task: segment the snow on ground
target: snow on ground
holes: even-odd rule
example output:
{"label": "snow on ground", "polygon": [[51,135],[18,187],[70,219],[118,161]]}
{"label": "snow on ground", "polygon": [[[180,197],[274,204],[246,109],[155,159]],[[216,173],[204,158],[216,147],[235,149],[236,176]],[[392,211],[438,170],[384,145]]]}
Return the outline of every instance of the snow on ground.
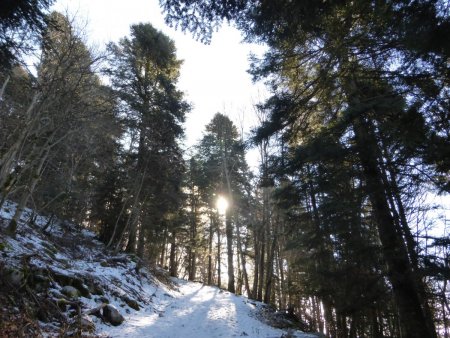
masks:
{"label": "snow on ground", "polygon": [[[215,287],[206,286],[200,283],[196,283],[179,280],[174,280],[179,286],[179,291],[173,295],[165,294],[158,313],[149,313],[145,310],[128,317],[125,323],[119,327],[111,327],[101,326],[98,332],[106,336],[117,337],[125,337],[172,338],[176,337],[189,338],[240,337],[244,336],[251,337],[262,337],[266,338],[287,336],[286,330],[273,328],[263,323],[256,318],[256,308],[259,304]],[[298,332],[291,332],[291,337],[318,337]]]}
{"label": "snow on ground", "polygon": [[[169,279],[167,272],[159,268],[154,268],[151,272],[146,269],[136,269],[136,263],[131,257],[122,254],[116,255],[107,251],[102,243],[95,239],[95,234],[67,223],[58,221],[46,232],[41,230],[47,222],[46,217],[37,216],[32,227],[29,221],[32,210],[26,211],[18,227],[17,235],[13,238],[4,235],[1,231],[12,217],[15,207],[14,203],[7,203],[0,213],[0,242],[1,246],[0,265],[4,271],[30,271],[26,276],[18,274],[17,289],[15,295],[20,295],[21,289],[29,290],[22,297],[29,297],[30,291],[38,301],[33,304],[37,312],[41,311],[40,304],[60,304],[62,298],[73,303],[74,299],[64,295],[64,287],[69,284],[85,291],[75,301],[76,309],[64,307],[61,313],[52,313],[47,311],[46,320],[37,322],[43,336],[54,337],[56,332],[69,328],[65,334],[77,332],[79,336],[117,337],[172,338],[258,337],[267,338],[294,337],[302,338],[318,336],[297,331],[291,331],[274,328],[258,319],[264,305],[241,296],[237,296],[219,288],[177,279]],[[113,305],[126,320],[117,327],[106,322],[101,312],[89,313],[89,311],[107,303]],[[94,324],[95,328],[81,328],[75,324],[80,320],[81,316]],[[7,301],[9,291],[7,288],[0,291],[0,298]],[[0,310],[7,311],[15,307],[0,304]],[[0,285],[8,287],[9,282],[0,276]]]}

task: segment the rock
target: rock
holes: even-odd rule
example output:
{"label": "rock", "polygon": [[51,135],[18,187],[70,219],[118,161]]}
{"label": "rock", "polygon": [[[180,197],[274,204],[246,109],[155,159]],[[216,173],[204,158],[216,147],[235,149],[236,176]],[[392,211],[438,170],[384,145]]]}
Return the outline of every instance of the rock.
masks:
{"label": "rock", "polygon": [[120,313],[113,305],[109,304],[107,304],[103,309],[103,316],[105,320],[115,326],[117,326],[121,324],[124,320],[124,318]]}
{"label": "rock", "polygon": [[67,285],[61,289],[61,293],[65,295],[70,298],[77,298],[81,295],[80,294],[79,290],[74,287]]}
{"label": "rock", "polygon": [[90,282],[88,285],[88,289],[91,294],[96,295],[104,295],[104,292],[101,286],[98,284],[94,282]]}
{"label": "rock", "polygon": [[91,297],[91,295],[87,286],[83,284],[75,285],[74,283],[74,285],[80,292],[82,296],[90,299]]}
{"label": "rock", "polygon": [[102,296],[98,298],[98,302],[99,301],[103,303],[109,304],[110,303],[108,298],[104,297],[106,296]]}
{"label": "rock", "polygon": [[91,296],[88,287],[84,284],[83,280],[75,276],[71,275],[67,275],[60,273],[54,273],[53,276],[54,278],[59,284],[67,286],[71,286],[77,289],[80,295],[87,298],[91,298]]}
{"label": "rock", "polygon": [[125,298],[124,299],[124,300],[129,307],[135,310],[139,311],[140,309],[140,307],[137,301],[133,299],[127,297]]}

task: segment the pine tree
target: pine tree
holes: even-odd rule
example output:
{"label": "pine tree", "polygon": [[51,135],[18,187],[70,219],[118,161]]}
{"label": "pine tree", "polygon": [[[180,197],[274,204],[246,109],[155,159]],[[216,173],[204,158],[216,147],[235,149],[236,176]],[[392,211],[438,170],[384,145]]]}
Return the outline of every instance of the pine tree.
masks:
{"label": "pine tree", "polygon": [[[224,115],[217,113],[206,127],[206,132],[199,145],[199,159],[203,174],[203,190],[207,191],[211,204],[215,203],[215,199],[220,195],[225,196],[229,204],[225,214],[225,230],[227,242],[228,290],[235,293],[235,283],[234,252],[233,248],[235,227],[237,220],[236,216],[239,209],[239,200],[242,195],[246,177],[247,166],[245,162],[243,145],[241,144],[237,130],[230,119]],[[217,223],[217,231],[221,228]],[[220,249],[220,240],[218,245]]]}
{"label": "pine tree", "polygon": [[[442,119],[446,114],[448,62],[449,49],[442,37],[449,32],[450,17],[442,9],[446,5],[435,2],[408,2],[397,1],[388,4],[359,1],[348,3],[332,2],[310,3],[287,1],[223,1],[213,2],[200,0],[176,2],[169,0],[162,3],[169,23],[180,23],[181,27],[208,39],[213,30],[223,19],[232,20],[245,32],[247,39],[266,42],[270,48],[263,60],[254,62],[253,73],[256,78],[269,78],[273,86],[273,98],[266,103],[271,112],[271,119],[259,131],[259,137],[281,132],[288,147],[295,148],[310,141],[307,136],[317,134],[310,126],[322,129],[321,135],[334,135],[350,152],[351,160],[359,170],[363,190],[381,246],[381,250],[398,309],[402,335],[410,337],[436,337],[436,332],[427,297],[423,287],[414,252],[417,244],[412,241],[404,214],[404,203],[400,198],[403,188],[415,187],[418,179],[423,186],[430,177],[440,189],[446,189],[448,183],[441,175],[449,170],[446,147],[448,132]],[[411,164],[418,164],[428,175],[415,174],[400,185],[401,173]],[[338,162],[333,151],[321,148],[321,153],[330,161]],[[402,138],[395,138],[388,125],[400,127]],[[395,146],[394,159],[385,150]],[[346,324],[339,318],[339,324],[345,334]],[[391,122],[397,118],[411,125]],[[412,132],[414,122],[420,127]]]}
{"label": "pine tree", "polygon": [[[172,226],[176,223],[171,215],[176,214],[183,202],[184,196],[181,192],[184,168],[179,141],[183,134],[182,123],[189,108],[183,98],[183,94],[176,88],[181,62],[176,59],[176,51],[173,41],[149,24],[139,24],[131,26],[131,38],[125,37],[117,44],[111,43],[108,48],[111,54],[110,66],[107,72],[110,76],[119,101],[122,105],[126,135],[130,140],[128,158],[130,177],[129,199],[131,208],[126,224],[117,240],[116,251],[120,248],[123,237],[127,232],[127,250],[143,255],[147,238],[152,238],[153,246],[157,243],[161,228],[171,225],[169,230],[176,231]],[[175,241],[175,232],[171,236]],[[153,254],[151,260],[157,260]]]}

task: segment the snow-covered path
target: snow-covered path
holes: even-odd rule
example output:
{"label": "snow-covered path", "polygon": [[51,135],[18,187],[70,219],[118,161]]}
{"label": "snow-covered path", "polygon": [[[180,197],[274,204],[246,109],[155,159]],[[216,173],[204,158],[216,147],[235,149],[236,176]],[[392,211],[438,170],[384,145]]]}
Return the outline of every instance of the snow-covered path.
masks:
{"label": "snow-covered path", "polygon": [[[193,283],[180,281],[180,293],[164,294],[167,300],[158,305],[159,313],[149,312],[144,309],[128,317],[125,323],[118,327],[103,327],[103,334],[113,337],[135,337],[182,338],[249,337],[279,338],[286,332],[271,327],[254,318],[254,304],[243,297],[238,297],[231,293],[197,283]],[[310,335],[297,333],[295,337],[313,337]]]}

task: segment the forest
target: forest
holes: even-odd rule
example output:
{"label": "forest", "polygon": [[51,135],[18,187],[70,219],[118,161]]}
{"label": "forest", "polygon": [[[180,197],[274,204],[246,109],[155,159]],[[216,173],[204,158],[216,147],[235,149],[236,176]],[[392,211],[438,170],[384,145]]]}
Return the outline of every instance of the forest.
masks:
{"label": "forest", "polygon": [[[230,23],[239,29],[247,41],[268,46],[263,57],[251,59],[250,71],[255,81],[264,81],[271,95],[253,107],[259,123],[248,138],[225,112],[218,112],[204,128],[202,138],[190,152],[183,151],[184,123],[191,107],[177,84],[182,66],[172,39],[148,23],[132,24],[129,34],[100,52],[88,46],[85,34],[69,16],[50,10],[54,0],[21,0],[0,2],[0,208],[9,200],[18,204],[15,213],[4,232],[14,237],[25,208],[48,216],[47,231],[51,231],[54,220],[63,219],[94,231],[110,251],[134,254],[142,265],[165,267],[171,275],[219,287],[271,305],[297,318],[305,329],[340,338],[373,337],[450,338],[450,242],[448,221],[434,216],[444,207],[433,202],[433,197],[448,197],[450,187],[450,4],[445,0],[326,0],[159,0],[167,23],[208,44],[219,26]],[[251,148],[259,150],[259,169],[253,173],[246,162],[246,154]],[[37,59],[33,69],[25,65],[30,57]]]}

